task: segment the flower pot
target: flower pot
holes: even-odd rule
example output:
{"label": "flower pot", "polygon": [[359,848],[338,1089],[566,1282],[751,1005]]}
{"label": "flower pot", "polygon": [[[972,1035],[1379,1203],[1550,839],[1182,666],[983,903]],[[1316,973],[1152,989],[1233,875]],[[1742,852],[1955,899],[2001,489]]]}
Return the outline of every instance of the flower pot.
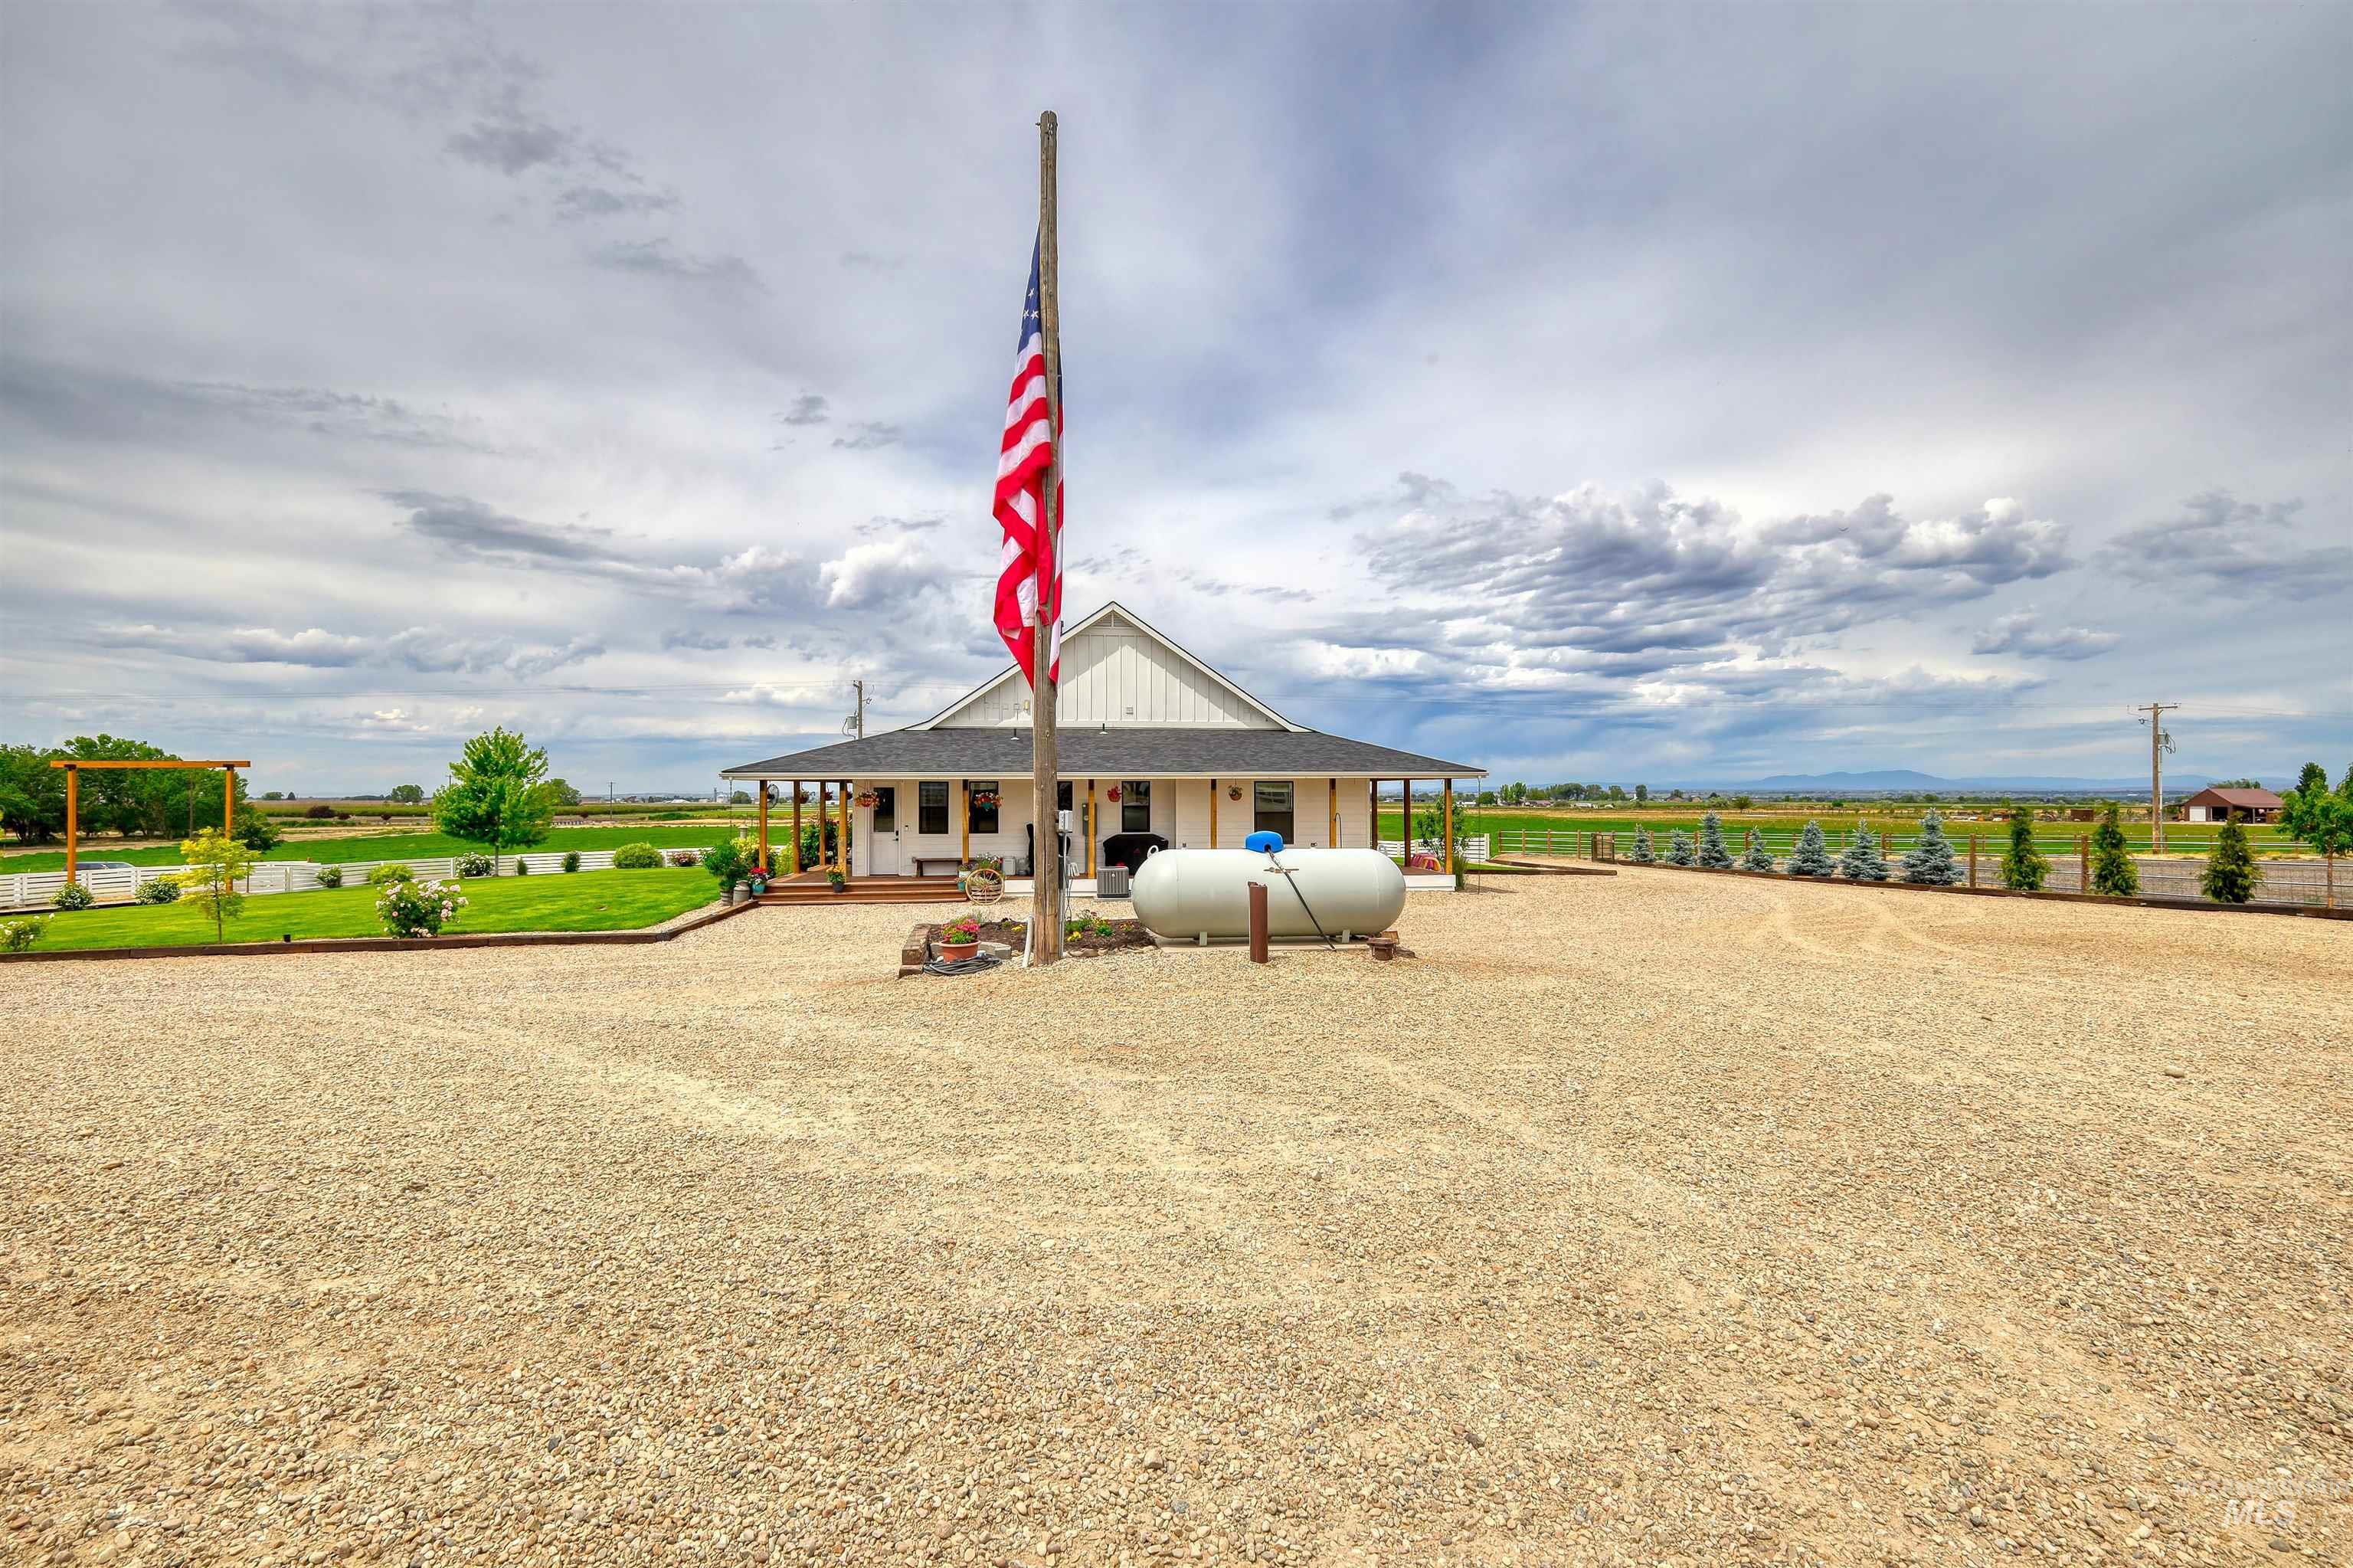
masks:
{"label": "flower pot", "polygon": [[940,946],[940,956],[944,959],[953,961],[969,959],[976,955],[980,944],[976,941],[966,943],[950,943],[943,942]]}

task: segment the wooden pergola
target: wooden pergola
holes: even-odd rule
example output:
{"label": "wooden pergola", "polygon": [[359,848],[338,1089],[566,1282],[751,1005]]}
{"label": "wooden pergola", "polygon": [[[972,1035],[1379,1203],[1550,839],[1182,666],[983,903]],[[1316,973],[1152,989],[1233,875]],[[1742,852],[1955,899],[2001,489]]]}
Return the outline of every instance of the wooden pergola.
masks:
{"label": "wooden pergola", "polygon": [[226,774],[223,834],[234,834],[236,770],[252,767],[249,759],[224,760],[111,760],[69,758],[51,760],[50,766],[66,771],[65,875],[69,883],[73,882],[78,867],[78,774],[83,770],[150,770],[224,769]]}
{"label": "wooden pergola", "polygon": [[[788,782],[791,791],[791,825],[790,857],[791,874],[799,875],[805,869],[801,854],[803,780],[776,780],[764,778],[758,779],[758,865],[771,876],[775,874],[771,855],[768,787],[773,782]],[[823,864],[822,825],[826,817],[828,790],[839,783],[836,863],[845,878],[849,873],[849,845],[851,780],[829,780],[818,782],[817,819],[820,826],[818,863]]]}

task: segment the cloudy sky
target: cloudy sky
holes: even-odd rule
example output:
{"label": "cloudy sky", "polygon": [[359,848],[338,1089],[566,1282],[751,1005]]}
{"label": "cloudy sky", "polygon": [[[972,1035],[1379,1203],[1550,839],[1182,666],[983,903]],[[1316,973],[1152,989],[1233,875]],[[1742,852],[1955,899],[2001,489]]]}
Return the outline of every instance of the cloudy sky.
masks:
{"label": "cloudy sky", "polygon": [[0,738],[47,742],[97,729],[258,761],[260,788],[371,789],[437,779],[459,736],[498,721],[524,728],[575,784],[707,787],[714,769],[835,733],[862,676],[877,726],[920,716],[994,670],[987,497],[1034,219],[1037,109],[1060,112],[1073,612],[1115,596],[1303,722],[1546,779],[1725,779],[1849,768],[2129,776],[2147,755],[2127,704],[2179,700],[2179,768],[2269,777],[2353,744],[2353,7],[1207,7],[53,5],[15,0],[0,26]]}

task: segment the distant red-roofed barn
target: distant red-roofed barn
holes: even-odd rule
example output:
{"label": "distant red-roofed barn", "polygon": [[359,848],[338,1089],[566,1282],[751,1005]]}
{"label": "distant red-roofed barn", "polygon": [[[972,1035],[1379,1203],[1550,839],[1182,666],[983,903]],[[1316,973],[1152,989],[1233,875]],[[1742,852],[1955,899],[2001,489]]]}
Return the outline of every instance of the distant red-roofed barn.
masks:
{"label": "distant red-roofed barn", "polygon": [[2284,803],[2279,796],[2271,791],[2257,788],[2207,788],[2183,801],[2187,821],[2223,821],[2230,812],[2237,812],[2244,821],[2260,823],[2275,821]]}

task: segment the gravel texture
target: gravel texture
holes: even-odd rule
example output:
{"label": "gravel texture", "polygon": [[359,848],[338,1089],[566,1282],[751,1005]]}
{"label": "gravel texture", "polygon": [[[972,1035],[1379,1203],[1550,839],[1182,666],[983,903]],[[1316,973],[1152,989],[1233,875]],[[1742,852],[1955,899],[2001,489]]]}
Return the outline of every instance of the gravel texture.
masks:
{"label": "gravel texture", "polygon": [[1656,1563],[2346,1562],[2353,1555],[2353,929],[2331,924],[1891,895],[1626,869],[1618,878],[1504,878],[1471,895],[1415,895],[1400,925],[1416,961],[1285,948],[1257,969],[1238,950],[1140,952],[955,980],[895,980],[904,908],[769,908],[663,946],[44,967],[10,975],[0,1146],[7,1251],[0,1334],[0,1561],[155,1563]]}

